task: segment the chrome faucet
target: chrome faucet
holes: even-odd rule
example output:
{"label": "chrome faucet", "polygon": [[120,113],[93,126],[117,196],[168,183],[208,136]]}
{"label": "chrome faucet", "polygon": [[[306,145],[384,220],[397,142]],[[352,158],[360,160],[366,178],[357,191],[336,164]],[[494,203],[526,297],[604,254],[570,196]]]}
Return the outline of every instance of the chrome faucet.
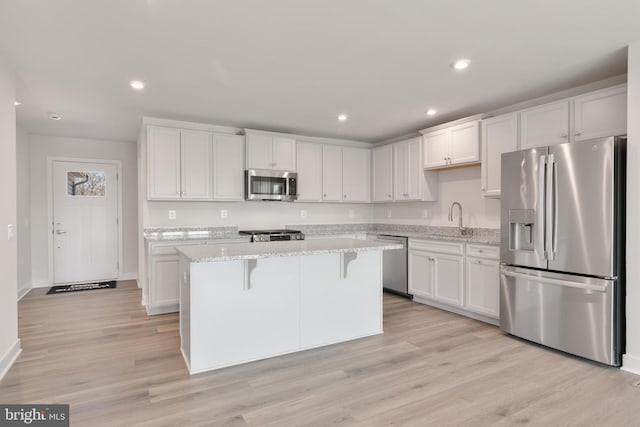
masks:
{"label": "chrome faucet", "polygon": [[469,234],[470,230],[464,227],[463,226],[463,214],[462,207],[460,203],[456,201],[454,201],[450,207],[448,217],[449,222],[453,222],[453,208],[457,205],[459,209],[459,226],[458,224],[459,231],[461,235],[465,235]]}

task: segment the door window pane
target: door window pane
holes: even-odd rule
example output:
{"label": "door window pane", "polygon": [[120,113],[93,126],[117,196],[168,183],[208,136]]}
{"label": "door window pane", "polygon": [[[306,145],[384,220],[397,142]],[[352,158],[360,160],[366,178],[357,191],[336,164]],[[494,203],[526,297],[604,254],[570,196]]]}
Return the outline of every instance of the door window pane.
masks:
{"label": "door window pane", "polygon": [[106,177],[105,172],[67,172],[67,194],[70,196],[105,196]]}

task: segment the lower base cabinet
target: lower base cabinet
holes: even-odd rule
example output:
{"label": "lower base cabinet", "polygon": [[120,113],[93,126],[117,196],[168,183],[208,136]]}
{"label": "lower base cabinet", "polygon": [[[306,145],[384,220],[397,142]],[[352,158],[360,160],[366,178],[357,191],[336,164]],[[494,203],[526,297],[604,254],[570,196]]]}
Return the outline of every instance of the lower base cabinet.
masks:
{"label": "lower base cabinet", "polygon": [[496,324],[499,317],[499,276],[498,247],[478,244],[410,239],[409,243],[408,268],[409,293],[419,302],[432,305],[458,313]]}

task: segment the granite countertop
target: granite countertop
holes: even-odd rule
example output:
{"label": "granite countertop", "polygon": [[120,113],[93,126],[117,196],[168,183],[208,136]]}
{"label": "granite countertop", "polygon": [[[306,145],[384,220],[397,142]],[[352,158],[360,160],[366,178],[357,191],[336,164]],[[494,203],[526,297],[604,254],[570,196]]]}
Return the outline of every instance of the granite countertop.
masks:
{"label": "granite countertop", "polygon": [[239,235],[237,227],[168,227],[166,228],[149,228],[144,230],[144,234],[145,240],[152,242],[190,241],[232,240],[236,240],[246,242],[250,237]]}
{"label": "granite countertop", "polygon": [[474,243],[492,245],[500,245],[500,230],[496,229],[482,228],[470,228],[471,235],[461,236],[457,227],[390,224],[299,224],[296,225],[287,225],[286,228],[298,229],[310,236],[335,235],[356,233],[379,234],[385,234],[418,239],[452,241]]}
{"label": "granite countertop", "polygon": [[177,247],[178,251],[187,257],[189,261],[198,263],[207,262],[216,262],[236,260],[296,256],[363,251],[401,249],[402,245],[390,243],[382,243],[365,240],[349,239],[328,239],[324,240],[285,241],[273,242],[216,244]]}

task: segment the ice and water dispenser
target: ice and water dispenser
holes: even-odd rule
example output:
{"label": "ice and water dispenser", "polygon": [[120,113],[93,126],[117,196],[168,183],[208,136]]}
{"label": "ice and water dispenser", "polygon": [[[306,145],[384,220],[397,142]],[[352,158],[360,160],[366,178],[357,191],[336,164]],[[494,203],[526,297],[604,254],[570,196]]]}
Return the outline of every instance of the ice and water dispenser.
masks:
{"label": "ice and water dispenser", "polygon": [[536,217],[534,209],[509,209],[509,240],[510,250],[515,251],[534,251],[534,241],[536,230]]}

